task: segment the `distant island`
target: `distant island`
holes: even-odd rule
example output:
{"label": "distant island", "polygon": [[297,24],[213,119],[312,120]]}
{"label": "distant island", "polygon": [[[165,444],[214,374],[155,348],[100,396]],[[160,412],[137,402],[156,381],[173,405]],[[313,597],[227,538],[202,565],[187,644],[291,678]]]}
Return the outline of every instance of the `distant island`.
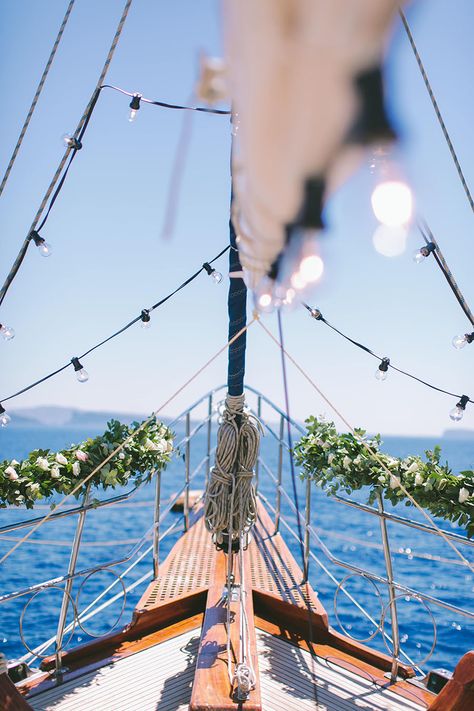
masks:
{"label": "distant island", "polygon": [[474,439],[474,430],[464,429],[446,429],[442,434],[442,438],[451,439],[461,440],[465,440]]}
{"label": "distant island", "polygon": [[36,406],[38,407],[27,408],[10,411],[12,418],[9,428],[53,427],[82,428],[92,428],[105,427],[107,422],[111,419],[117,419],[128,424],[135,420],[140,421],[146,418],[144,414],[105,411],[87,411],[58,406]]}

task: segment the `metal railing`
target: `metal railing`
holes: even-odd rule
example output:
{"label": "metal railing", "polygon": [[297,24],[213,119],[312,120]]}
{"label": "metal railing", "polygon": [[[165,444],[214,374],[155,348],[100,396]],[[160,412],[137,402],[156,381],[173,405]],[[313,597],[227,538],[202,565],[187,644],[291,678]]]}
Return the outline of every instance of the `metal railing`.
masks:
{"label": "metal railing", "polygon": [[[35,596],[47,588],[61,588],[62,598],[55,635],[32,650],[21,636],[29,652],[21,659],[26,662],[43,657],[51,645],[55,646],[55,674],[59,684],[63,675],[62,657],[66,638],[77,623],[85,631],[83,624],[118,600],[123,598],[122,613],[125,606],[126,594],[147,580],[160,574],[160,543],[170,534],[181,526],[185,532],[189,526],[191,509],[189,495],[191,485],[201,473],[206,483],[211,469],[213,430],[218,401],[225,386],[220,386],[200,398],[170,423],[169,428],[184,422],[184,436],[174,447],[184,451],[184,480],[180,489],[163,505],[161,472],[154,473],[153,518],[151,526],[124,556],[77,571],[77,564],[87,512],[123,503],[134,495],[148,483],[133,487],[129,492],[90,504],[88,490],[81,505],[54,513],[48,517],[47,523],[63,518],[77,516],[67,573],[0,596],[0,604],[27,595]],[[321,538],[311,520],[312,486],[309,480],[305,483],[305,510],[297,512],[295,504],[283,485],[284,455],[290,450],[284,436],[286,421],[297,433],[304,434],[305,430],[257,390],[247,386],[247,393],[257,401],[251,411],[260,419],[276,448],[276,473],[260,453],[257,461],[255,483],[261,490],[264,476],[273,484],[275,496],[274,504],[260,490],[259,495],[274,516],[274,535],[278,535],[283,527],[303,548],[303,583],[309,578],[311,561],[318,565],[335,585],[335,615],[344,633],[353,636],[343,627],[338,613],[337,602],[340,592],[358,609],[375,630],[363,641],[371,641],[379,632],[392,657],[391,680],[396,679],[401,657],[406,660],[421,672],[421,663],[415,664],[401,647],[397,603],[401,595],[421,601],[433,619],[429,605],[434,605],[474,620],[474,613],[460,606],[398,582],[394,576],[387,522],[415,529],[433,536],[440,536],[437,528],[385,511],[383,497],[377,496],[377,508],[340,496],[329,497],[335,502],[378,518],[380,527],[385,576],[336,556]],[[99,571],[112,571],[124,562],[129,564],[124,572],[115,575],[115,580],[79,613],[77,596],[75,603],[72,595],[74,581],[84,581]],[[348,579],[355,575],[361,577],[373,585],[381,601],[380,621],[375,620],[347,588]],[[200,431],[205,435],[205,455],[192,471],[192,442]],[[124,579],[151,552],[151,568],[137,580],[125,587]],[[35,517],[0,527],[0,535],[34,525],[44,517]],[[163,533],[162,528],[174,505],[184,495],[183,515],[172,522]],[[474,547],[474,542],[451,530],[443,534],[458,544]],[[286,518],[286,510],[295,516],[299,513],[303,541]],[[324,562],[324,558],[345,572],[345,577],[339,581]],[[271,424],[262,414],[264,407],[277,422]],[[387,591],[388,602],[383,605],[379,584]],[[119,585],[123,586],[112,597],[104,601],[104,597]],[[199,408],[206,411],[194,425],[194,419]],[[68,625],[67,617],[72,607],[74,619]],[[434,622],[434,638],[430,656],[436,643],[436,626]],[[385,628],[389,617],[391,633]],[[322,553],[323,559],[315,551],[315,547]]]}

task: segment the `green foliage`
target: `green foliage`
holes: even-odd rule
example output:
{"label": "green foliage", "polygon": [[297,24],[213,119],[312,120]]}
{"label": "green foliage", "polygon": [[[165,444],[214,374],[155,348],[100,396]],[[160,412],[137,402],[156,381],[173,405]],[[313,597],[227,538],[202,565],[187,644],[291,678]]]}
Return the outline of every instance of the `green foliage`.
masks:
{"label": "green foliage", "polygon": [[[136,421],[129,426],[111,419],[104,434],[57,452],[52,452],[48,449],[35,449],[22,462],[5,460],[0,465],[0,507],[11,505],[33,507],[36,500],[51,498],[53,494],[67,495],[112,452],[141,426]],[[91,479],[73,495],[77,498],[83,495],[88,484],[103,489],[124,485],[131,481],[135,484],[139,484],[146,478],[151,478],[151,471],[161,471],[170,460],[173,449],[173,433],[165,425],[153,418],[111,459],[94,474]]]}
{"label": "green foliage", "polygon": [[[468,537],[474,536],[474,471],[468,470],[453,474],[447,463],[440,465],[441,450],[439,446],[425,452],[426,461],[417,456],[409,456],[403,459],[392,457],[380,451],[380,434],[368,439],[364,430],[356,430],[357,437],[351,434],[339,434],[336,430],[334,423],[319,420],[313,416],[306,420],[308,433],[300,439],[295,448],[296,462],[302,469],[302,478],[312,480],[330,496],[341,492],[349,494],[365,486],[369,487],[368,503],[374,503],[377,493],[382,493],[384,497],[394,504],[404,501],[407,506],[413,505],[398,484],[397,478],[418,504],[436,516],[455,523],[466,529]],[[375,451],[390,473],[372,456],[358,437],[362,439]]]}

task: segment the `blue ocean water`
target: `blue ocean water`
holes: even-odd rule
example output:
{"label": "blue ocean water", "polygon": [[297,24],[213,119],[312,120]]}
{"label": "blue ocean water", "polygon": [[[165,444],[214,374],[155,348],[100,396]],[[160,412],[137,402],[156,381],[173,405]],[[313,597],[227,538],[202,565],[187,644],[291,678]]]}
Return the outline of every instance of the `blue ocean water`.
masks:
{"label": "blue ocean water", "polygon": [[[386,590],[359,576],[349,577],[344,585],[356,604],[339,591],[335,616],[335,594],[339,582],[350,572],[334,561],[360,566],[380,575],[386,574],[378,519],[330,499],[315,487],[312,492],[312,522],[327,549],[326,553],[314,542],[311,547],[318,560],[310,560],[310,579],[328,613],[331,625],[361,640],[370,637],[377,628],[359,611],[358,604],[378,623],[387,600]],[[388,523],[396,581],[454,606],[472,608],[474,576],[443,540],[407,527]],[[403,651],[412,661],[426,669],[441,667],[452,669],[465,651],[474,648],[474,620],[432,603],[426,605],[403,594],[397,601]],[[77,569],[81,570],[128,556],[135,543],[152,524],[154,487],[151,483],[142,488],[127,502],[114,507],[88,512]],[[2,594],[57,577],[66,571],[76,522],[74,516],[45,524],[2,565]],[[11,660],[26,654],[25,644],[31,648],[54,636],[62,593],[56,588],[44,590],[26,606],[32,595],[21,596],[0,606],[0,648]],[[0,458],[22,458],[33,448],[40,447],[55,450],[99,433],[90,428],[38,428],[7,428],[0,433]],[[385,437],[383,449],[395,456],[421,453],[439,443],[454,472],[474,466],[474,441],[446,439],[440,442],[427,438]],[[119,620],[123,600],[118,600],[72,633],[68,646],[89,640],[90,636],[106,633],[117,620],[119,625],[125,624],[147,584],[147,580],[128,593],[123,614]],[[80,612],[116,578],[104,570],[84,581],[76,606]],[[184,463],[178,456],[162,475],[163,502],[184,483]],[[45,513],[50,507],[44,502],[35,512],[16,509],[0,510],[2,526]],[[267,436],[262,441],[262,456],[269,466],[276,472],[277,450],[273,437]],[[206,435],[201,430],[193,440],[191,470],[201,461],[206,449]],[[146,555],[125,579],[128,586],[151,570],[151,555]],[[271,502],[275,501],[274,485],[261,467],[258,488]],[[6,553],[24,533],[23,529],[6,534],[0,541],[0,555]],[[165,556],[181,533],[180,526],[161,542],[161,558]],[[297,561],[301,561],[300,545],[282,526],[282,533]],[[282,512],[287,522],[296,530],[295,516],[283,498]],[[397,513],[423,522],[423,517],[411,508],[398,507]],[[283,481],[286,490],[291,493],[290,463],[285,458]],[[378,632],[369,644],[385,652],[383,636]],[[463,555],[474,563],[474,547],[460,545]],[[297,486],[300,509],[304,508],[304,485],[298,481]],[[134,557],[127,562],[114,566],[113,570],[119,574],[136,561]],[[203,489],[203,472],[193,481],[192,488]],[[443,529],[464,533],[456,527],[441,521]],[[170,513],[164,528],[176,521],[179,515]],[[102,599],[107,600],[121,588],[117,586]],[[71,596],[76,599],[80,584],[76,582]],[[23,642],[20,634],[19,621],[22,614]],[[429,661],[421,664],[433,648]],[[109,496],[123,492],[110,490]],[[358,500],[365,500],[361,491]]]}

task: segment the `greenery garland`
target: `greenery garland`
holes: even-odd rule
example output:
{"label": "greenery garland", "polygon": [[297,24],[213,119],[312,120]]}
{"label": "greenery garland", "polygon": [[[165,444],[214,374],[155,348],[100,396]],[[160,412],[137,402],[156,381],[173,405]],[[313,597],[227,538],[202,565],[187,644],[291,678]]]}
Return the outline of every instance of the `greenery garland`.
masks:
{"label": "greenery garland", "polygon": [[32,509],[36,500],[49,498],[55,494],[67,495],[112,452],[126,439],[135,432],[134,437],[106,464],[97,471],[91,479],[74,494],[75,498],[79,498],[89,485],[103,489],[124,485],[131,481],[136,485],[140,483],[146,478],[151,478],[152,473],[163,469],[170,460],[173,449],[173,432],[162,423],[154,418],[139,431],[140,424],[135,422],[128,426],[114,419],[107,423],[107,429],[104,434],[57,452],[52,452],[48,449],[35,449],[22,462],[5,460],[0,465],[0,507],[4,508],[9,505],[24,506]]}
{"label": "greenery garland", "polygon": [[394,504],[404,501],[406,506],[412,505],[398,484],[397,478],[418,503],[437,517],[456,523],[466,529],[469,538],[474,536],[474,471],[468,470],[453,474],[447,463],[440,465],[441,450],[439,446],[425,452],[426,461],[417,456],[409,456],[403,459],[390,456],[380,451],[381,437],[377,435],[368,439],[364,430],[356,430],[357,435],[369,444],[391,473],[387,473],[381,465],[367,450],[359,439],[350,433],[338,434],[334,423],[311,417],[306,420],[307,432],[295,446],[296,463],[303,468],[301,475],[302,479],[311,479],[329,495],[335,494],[340,490],[348,494],[365,486],[370,487],[368,503],[374,503],[377,493],[383,493],[384,497]]}

